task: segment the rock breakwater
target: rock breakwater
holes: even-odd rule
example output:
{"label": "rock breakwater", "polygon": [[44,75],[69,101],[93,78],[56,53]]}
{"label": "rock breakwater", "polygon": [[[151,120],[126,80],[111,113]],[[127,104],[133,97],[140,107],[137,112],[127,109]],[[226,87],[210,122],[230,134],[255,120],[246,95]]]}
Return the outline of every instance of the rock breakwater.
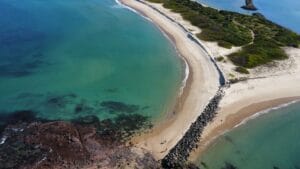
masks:
{"label": "rock breakwater", "polygon": [[217,113],[218,105],[224,94],[223,87],[220,87],[216,94],[209,102],[207,106],[206,106],[204,110],[194,123],[193,122],[189,129],[182,138],[176,145],[175,147],[171,149],[169,153],[162,160],[162,167],[167,169],[176,168],[185,168],[190,152],[197,147],[203,131],[205,127],[210,122],[213,120]]}

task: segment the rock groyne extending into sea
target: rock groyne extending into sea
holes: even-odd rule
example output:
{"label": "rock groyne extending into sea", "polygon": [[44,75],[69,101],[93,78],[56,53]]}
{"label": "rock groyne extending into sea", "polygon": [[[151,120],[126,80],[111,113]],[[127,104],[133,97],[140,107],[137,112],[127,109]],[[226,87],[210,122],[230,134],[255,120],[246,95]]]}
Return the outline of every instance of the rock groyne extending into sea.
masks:
{"label": "rock groyne extending into sea", "polygon": [[218,73],[219,77],[219,88],[214,96],[209,102],[201,114],[194,123],[192,123],[189,129],[177,144],[170,151],[162,160],[162,167],[167,169],[172,168],[189,168],[187,161],[191,151],[196,148],[201,136],[204,129],[207,124],[213,120],[217,113],[218,106],[224,94],[224,87],[228,84],[224,75],[210,52],[204,44],[187,29],[181,24],[161,11],[155,7],[147,3],[142,0],[135,0],[138,2],[142,3],[147,6],[151,8],[159,13],[164,16],[172,22],[176,24],[186,33],[188,38],[195,43],[202,49],[209,59],[215,68]]}
{"label": "rock groyne extending into sea", "polygon": [[213,120],[217,113],[218,106],[224,94],[224,88],[225,87],[221,86],[214,97],[210,100],[208,104],[205,108],[204,110],[194,123],[193,122],[189,129],[182,138],[176,145],[175,147],[171,149],[169,153],[162,159],[162,167],[167,169],[172,168],[183,168],[186,164],[191,151],[196,148],[197,148],[197,144],[199,141],[201,137],[203,131],[207,124]]}

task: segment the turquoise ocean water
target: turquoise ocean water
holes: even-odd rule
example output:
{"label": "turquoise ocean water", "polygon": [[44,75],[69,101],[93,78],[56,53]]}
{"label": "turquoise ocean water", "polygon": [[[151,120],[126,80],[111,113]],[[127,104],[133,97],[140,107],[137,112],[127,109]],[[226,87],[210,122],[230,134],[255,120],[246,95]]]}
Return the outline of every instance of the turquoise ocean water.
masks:
{"label": "turquoise ocean water", "polygon": [[135,13],[122,7],[112,0],[26,0],[22,1],[16,0],[0,0],[0,113],[11,113],[15,111],[28,110],[38,112],[39,117],[49,119],[61,119],[68,120],[78,117],[89,115],[97,115],[100,119],[112,118],[121,113],[138,113],[155,119],[161,117],[162,113],[168,109],[168,105],[174,97],[181,84],[183,70],[181,62],[173,46],[152,23]]}
{"label": "turquoise ocean water", "polygon": [[[300,1],[298,0],[286,0],[282,1],[276,0],[254,0],[255,5],[258,9],[259,10],[255,12],[259,12],[261,13],[266,17],[274,22],[300,33]],[[243,0],[196,0],[198,1],[209,6],[216,8],[221,9],[238,12],[247,14],[251,14],[251,12],[244,10],[240,8],[246,2]]]}
{"label": "turquoise ocean water", "polygon": [[215,141],[198,161],[199,166],[206,168],[200,162],[204,162],[207,168],[212,169],[226,169],[226,162],[229,169],[229,163],[239,169],[300,169],[300,125],[299,121],[300,117],[300,103],[296,103],[289,106],[275,110],[251,120],[244,124],[221,136]]}

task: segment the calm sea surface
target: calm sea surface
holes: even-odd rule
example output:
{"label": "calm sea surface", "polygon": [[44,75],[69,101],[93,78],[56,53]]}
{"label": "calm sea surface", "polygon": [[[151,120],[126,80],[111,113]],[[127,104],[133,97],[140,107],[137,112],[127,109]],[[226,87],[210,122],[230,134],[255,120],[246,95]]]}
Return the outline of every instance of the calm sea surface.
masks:
{"label": "calm sea surface", "polygon": [[39,117],[49,119],[60,119],[67,120],[88,115],[95,115],[102,119],[107,118],[112,118],[121,113],[138,113],[154,119],[159,118],[166,109],[180,87],[183,74],[181,62],[173,46],[152,23],[133,12],[122,7],[112,0],[0,0],[0,113],[11,113],[22,110],[28,110],[37,112]]}
{"label": "calm sea surface", "polygon": [[218,138],[209,148],[204,154],[203,156],[198,159],[198,165],[203,168],[212,169],[225,169],[230,168],[230,165],[234,166],[239,169],[300,169],[300,131],[299,133],[300,125],[300,103],[296,103],[286,107],[274,110],[255,119],[249,121],[245,124],[238,127]]}

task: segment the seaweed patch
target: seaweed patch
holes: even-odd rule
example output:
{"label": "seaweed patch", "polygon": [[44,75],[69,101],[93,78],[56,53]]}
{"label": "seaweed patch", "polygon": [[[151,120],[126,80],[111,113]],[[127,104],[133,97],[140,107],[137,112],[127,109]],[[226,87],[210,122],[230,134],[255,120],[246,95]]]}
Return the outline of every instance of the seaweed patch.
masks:
{"label": "seaweed patch", "polygon": [[122,113],[131,113],[135,112],[139,110],[139,106],[137,105],[130,104],[126,104],[121,102],[113,101],[102,101],[100,105],[105,108],[105,109],[111,113],[117,112]]}
{"label": "seaweed patch", "polygon": [[110,93],[114,93],[118,92],[118,88],[108,88],[110,89],[106,89],[103,91]]}
{"label": "seaweed patch", "polygon": [[37,116],[37,112],[36,112],[32,110],[18,110],[20,111],[16,111],[8,113],[0,113],[0,134],[2,134],[2,133],[8,125],[12,125],[20,123],[28,123],[40,121],[43,122],[45,122],[49,120],[38,118]]}
{"label": "seaweed patch", "polygon": [[62,108],[66,107],[67,104],[69,104],[73,103],[73,100],[78,96],[74,94],[65,94],[67,95],[62,95],[50,96],[47,98],[46,103],[50,106],[55,107]]}
{"label": "seaweed patch", "polygon": [[76,104],[74,108],[74,112],[75,114],[82,113],[90,113],[94,111],[94,108],[92,107],[87,103],[86,102],[85,100],[82,100],[80,103]]}
{"label": "seaweed patch", "polygon": [[86,116],[77,118],[72,120],[72,123],[76,124],[85,125],[91,125],[97,129],[98,136],[99,136],[103,139],[110,140],[114,140],[120,142],[127,140],[135,133],[139,131],[148,129],[152,127],[152,123],[150,121],[148,117],[138,114],[121,114],[112,119],[108,119],[100,120],[97,116],[91,115]]}
{"label": "seaweed patch", "polygon": [[225,162],[225,166],[220,169],[239,169],[237,167],[232,164],[228,162]]}

